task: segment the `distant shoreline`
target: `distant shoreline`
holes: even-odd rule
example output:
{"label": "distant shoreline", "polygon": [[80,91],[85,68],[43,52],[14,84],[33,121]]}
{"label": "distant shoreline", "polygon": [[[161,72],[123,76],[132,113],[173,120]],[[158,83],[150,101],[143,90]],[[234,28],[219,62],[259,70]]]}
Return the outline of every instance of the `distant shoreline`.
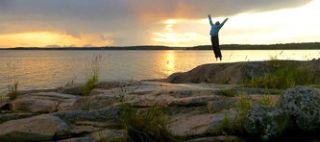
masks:
{"label": "distant shoreline", "polygon": [[[89,50],[212,50],[210,45],[205,45],[190,47],[180,47],[158,46],[153,46],[146,45],[142,46],[121,46],[115,47],[117,46],[96,47],[27,47],[5,48],[0,48],[0,50],[44,50],[48,51],[53,50],[84,50],[84,51]],[[247,45],[233,44],[221,45],[221,49],[224,50],[320,50],[320,44],[319,42],[316,42],[312,43],[291,43],[281,44],[259,45]]]}

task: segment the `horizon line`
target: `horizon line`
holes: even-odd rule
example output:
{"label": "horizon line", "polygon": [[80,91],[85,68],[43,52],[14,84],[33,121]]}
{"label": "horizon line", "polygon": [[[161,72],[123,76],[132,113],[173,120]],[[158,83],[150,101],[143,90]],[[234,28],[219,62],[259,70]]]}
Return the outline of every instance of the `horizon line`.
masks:
{"label": "horizon line", "polygon": [[[123,46],[64,46],[40,47],[25,46],[17,47],[0,47],[0,50],[7,49],[21,49],[25,48],[34,49],[61,49],[78,48],[93,48],[91,49],[98,48],[122,48],[139,47],[158,47],[175,48],[191,48],[207,46],[212,46],[208,44],[209,45],[205,45],[187,46],[175,46],[157,45],[141,45]],[[320,44],[320,40],[318,43],[318,41],[316,42],[295,42],[281,43],[263,44],[239,44],[235,43],[229,44],[222,44],[221,46],[259,46],[265,46],[280,45],[297,44]]]}

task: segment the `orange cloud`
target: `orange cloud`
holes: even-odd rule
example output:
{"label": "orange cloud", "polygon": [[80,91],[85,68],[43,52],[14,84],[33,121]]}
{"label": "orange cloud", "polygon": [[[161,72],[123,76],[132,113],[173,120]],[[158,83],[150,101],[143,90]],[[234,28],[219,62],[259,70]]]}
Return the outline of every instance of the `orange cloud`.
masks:
{"label": "orange cloud", "polygon": [[0,47],[43,47],[50,46],[54,45],[63,47],[66,46],[75,46],[79,47],[86,46],[105,46],[112,45],[113,43],[112,39],[107,39],[108,35],[83,34],[82,34],[78,37],[73,36],[68,34],[55,32],[27,32],[25,33],[16,33],[4,34],[0,35]]}

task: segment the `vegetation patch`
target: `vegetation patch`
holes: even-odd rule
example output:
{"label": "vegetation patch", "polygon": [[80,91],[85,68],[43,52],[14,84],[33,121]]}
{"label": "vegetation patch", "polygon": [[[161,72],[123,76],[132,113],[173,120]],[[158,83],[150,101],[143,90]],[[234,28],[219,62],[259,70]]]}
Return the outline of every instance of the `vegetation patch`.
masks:
{"label": "vegetation patch", "polygon": [[97,74],[93,74],[86,82],[86,83],[82,88],[82,92],[84,96],[89,96],[89,95],[92,90],[93,89],[94,89],[96,83],[98,83],[98,78],[99,78]]}
{"label": "vegetation patch", "polygon": [[227,135],[231,133],[232,133],[233,130],[231,129],[233,129],[232,124],[229,119],[227,114],[225,114],[224,118],[220,125],[216,128],[210,131],[210,134],[215,135]]}
{"label": "vegetation patch", "polygon": [[135,109],[128,105],[122,105],[120,111],[120,119],[123,126],[127,131],[128,135],[128,141],[137,142],[166,142],[177,141],[172,134],[171,135],[167,128],[168,119],[167,115],[164,110],[155,107],[149,108],[146,110],[139,110]]}
{"label": "vegetation patch", "polygon": [[252,107],[252,103],[250,99],[248,98],[246,94],[240,94],[240,99],[236,105],[235,106],[236,112],[237,110],[236,117],[232,120],[229,119],[227,114],[225,114],[224,118],[220,126],[215,129],[211,130],[209,133],[213,135],[243,135],[246,133],[244,128],[245,128],[244,126],[246,118],[246,116],[251,108]]}
{"label": "vegetation patch", "polygon": [[262,76],[254,78],[249,78],[245,79],[244,84],[244,86],[249,87],[261,88],[280,89],[285,89],[294,87],[298,85],[308,85],[316,83],[315,76],[316,78],[315,73],[307,69],[294,64],[290,64],[284,65],[282,64],[278,61],[270,61],[270,66],[275,70]]}
{"label": "vegetation patch", "polygon": [[85,84],[82,88],[82,93],[84,96],[88,96],[92,90],[98,82],[99,80],[100,64],[101,64],[102,56],[97,56],[92,60],[91,67],[92,65],[91,70],[91,74],[89,78],[87,80]]}
{"label": "vegetation patch", "polygon": [[222,90],[219,90],[218,95],[229,97],[233,97],[237,96],[237,91],[234,89],[226,89]]}
{"label": "vegetation patch", "polygon": [[18,95],[18,89],[19,83],[15,81],[14,83],[13,81],[13,84],[8,86],[9,91],[8,96],[10,100],[14,100]]}
{"label": "vegetation patch", "polygon": [[265,95],[261,97],[263,98],[260,100],[259,99],[259,104],[261,104],[263,106],[273,106],[274,105],[270,96],[269,95]]}

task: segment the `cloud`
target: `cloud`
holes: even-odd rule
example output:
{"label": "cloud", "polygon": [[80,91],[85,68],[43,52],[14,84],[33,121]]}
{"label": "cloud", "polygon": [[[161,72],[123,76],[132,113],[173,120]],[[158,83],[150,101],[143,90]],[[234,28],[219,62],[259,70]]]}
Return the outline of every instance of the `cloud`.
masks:
{"label": "cloud", "polygon": [[1,0],[0,3],[0,8],[3,9],[9,7],[12,1],[13,0]]}
{"label": "cloud", "polygon": [[295,7],[303,5],[308,3],[313,0],[230,0],[226,1],[218,0],[163,0],[154,1],[146,0],[131,0],[133,5],[138,1],[140,3],[135,5],[140,13],[147,13],[151,15],[160,13],[169,16],[176,16],[190,18],[197,18],[202,17],[208,13],[212,13],[216,16],[228,16],[233,15],[239,13],[250,11],[260,11],[275,10],[279,9]]}
{"label": "cloud", "polygon": [[0,34],[26,32],[42,31],[51,32],[64,32],[76,38],[83,34],[91,34],[104,39],[101,35],[107,33],[113,35],[114,43],[120,45],[143,44],[146,42],[148,36],[153,33],[151,28],[159,26],[159,22],[165,19],[179,18],[196,19],[203,18],[210,13],[214,16],[229,16],[245,12],[250,12],[274,10],[301,6],[310,2],[312,0],[224,0],[136,0],[0,0],[0,30]]}

